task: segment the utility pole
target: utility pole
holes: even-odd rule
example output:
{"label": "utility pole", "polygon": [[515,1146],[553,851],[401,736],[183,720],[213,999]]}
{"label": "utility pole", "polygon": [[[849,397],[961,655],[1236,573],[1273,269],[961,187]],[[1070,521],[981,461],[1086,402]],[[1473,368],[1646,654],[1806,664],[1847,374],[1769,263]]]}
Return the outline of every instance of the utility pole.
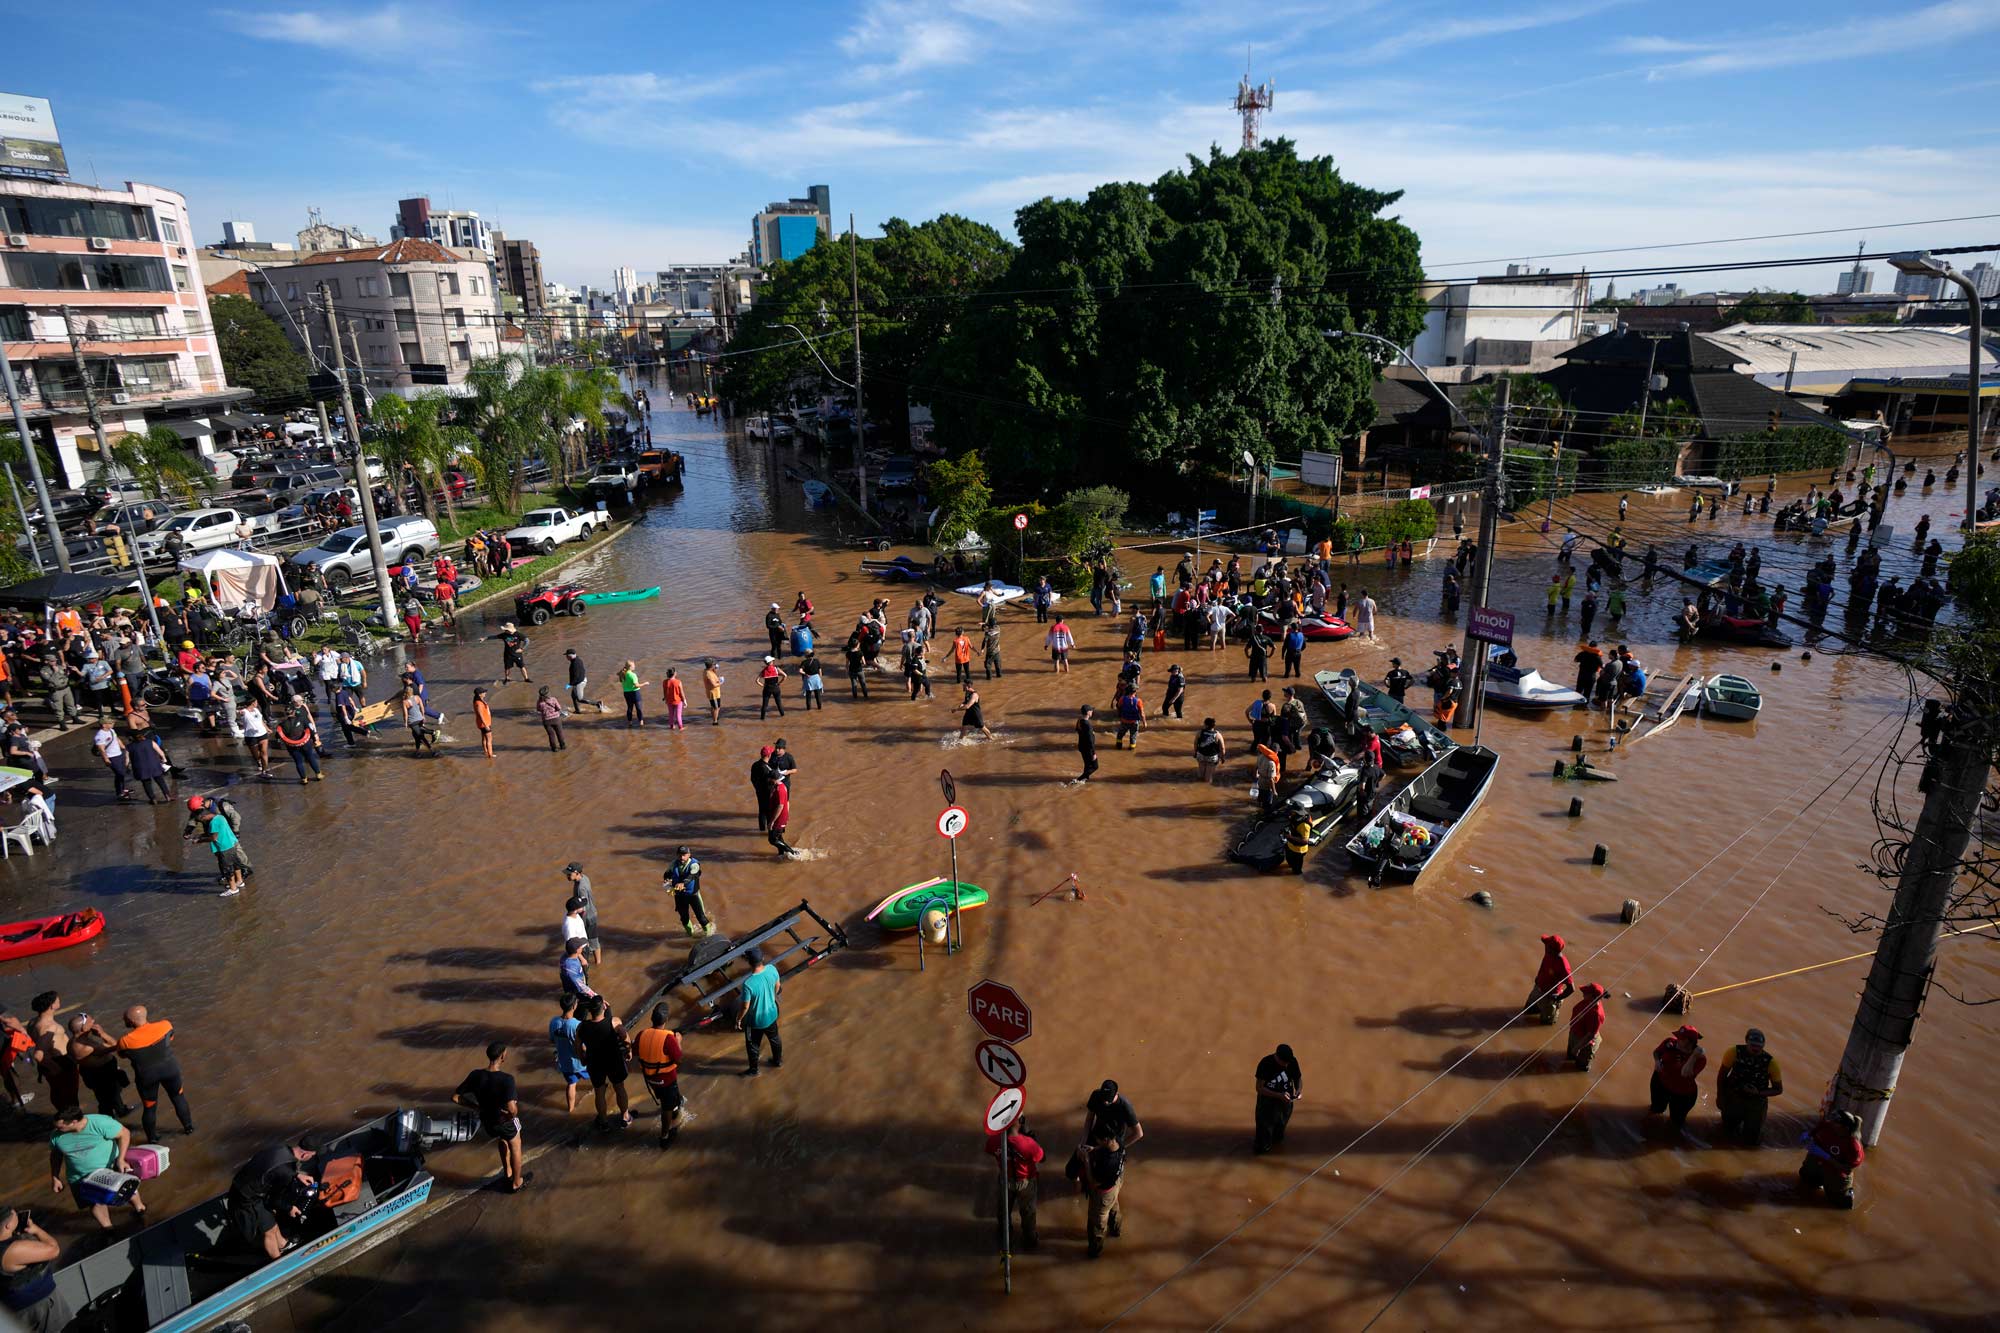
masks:
{"label": "utility pole", "polygon": [[[70,571],[69,561],[54,514],[49,492],[32,436],[26,422],[10,360],[6,356],[4,341],[0,341],[0,375],[3,379],[15,424],[59,570],[66,573]],[[32,532],[29,545],[33,548]]]}
{"label": "utility pole", "polygon": [[864,513],[868,513],[868,494],[865,455],[865,415],[861,337],[859,321],[858,252],[858,236],[856,232],[854,214],[850,212],[850,262],[853,308],[853,334],[855,366],[856,412],[855,462],[858,504]]}
{"label": "utility pole", "polygon": [[1640,438],[1644,439],[1646,422],[1653,386],[1654,370],[1660,338],[1648,336],[1648,340],[1650,344],[1648,366],[1642,393],[1638,432]]}
{"label": "utility pole", "polygon": [[1985,683],[1959,695],[1960,709],[1937,754],[1940,767],[1907,846],[1895,894],[1879,937],[1878,947],[1832,1087],[1831,1109],[1855,1112],[1861,1119],[1864,1143],[1876,1144],[1933,975],[1936,951],[1983,790],[1993,744],[1991,700]]}
{"label": "utility pole", "polygon": [[[97,404],[95,390],[90,381],[70,306],[62,306],[61,311],[73,357],[83,387],[88,417],[96,438],[101,464],[108,478],[111,459],[107,436]],[[126,516],[127,536],[144,606],[156,640],[163,640],[163,635],[136,534],[127,511]],[[56,550],[62,569],[68,570],[66,550],[58,540]]]}
{"label": "utility pole", "polygon": [[358,492],[384,627],[393,635],[397,620],[395,596],[388,574],[370,482],[366,472],[358,422],[346,373],[346,360],[326,284],[322,281],[317,286],[324,305],[328,331],[333,350]]}
{"label": "utility pole", "polygon": [[[4,385],[14,419],[17,435],[21,442],[24,455],[33,456],[32,438],[28,433],[22,407],[18,400],[11,364],[5,356],[4,340],[0,342],[0,379],[4,379]],[[47,572],[39,549],[34,542],[32,525],[29,521],[17,487],[11,464],[4,465],[10,493],[22,525],[22,533],[28,537],[30,554],[38,572]],[[38,460],[34,464],[34,475],[39,484],[40,478]],[[44,516],[48,517],[48,507],[45,501],[43,507]]]}
{"label": "utility pole", "polygon": [[[1511,397],[1511,379],[1504,376],[1499,379],[1496,400],[1488,427],[1488,458],[1480,521],[1477,555],[1471,581],[1469,605],[1475,608],[1487,605],[1502,498],[1502,463]],[[1469,613],[1461,657],[1461,677],[1466,691],[1459,725],[1473,728],[1476,743],[1483,712],[1483,684],[1486,673],[1487,643],[1472,635],[1472,618]]]}

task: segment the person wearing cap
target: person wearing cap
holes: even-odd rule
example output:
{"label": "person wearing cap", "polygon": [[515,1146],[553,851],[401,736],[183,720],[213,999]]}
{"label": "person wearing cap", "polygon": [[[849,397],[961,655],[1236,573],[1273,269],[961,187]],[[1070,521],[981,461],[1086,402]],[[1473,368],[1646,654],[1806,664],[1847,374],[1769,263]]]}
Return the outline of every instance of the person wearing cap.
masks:
{"label": "person wearing cap", "polygon": [[1724,1135],[1740,1140],[1747,1146],[1757,1146],[1771,1099],[1783,1094],[1782,1072],[1777,1058],[1768,1052],[1763,1031],[1753,1028],[1747,1031],[1743,1042],[1725,1051],[1719,1065],[1716,1100]]}
{"label": "person wearing cap", "polygon": [[784,714],[781,689],[783,680],[789,675],[776,662],[775,655],[765,655],[759,677],[761,683],[760,720],[766,717],[770,708],[774,705],[782,718]]}
{"label": "person wearing cap", "polygon": [[690,919],[699,922],[702,934],[713,934],[714,927],[706,911],[700,888],[701,865],[688,845],[680,845],[676,851],[676,860],[663,875],[663,883],[672,890],[674,906],[685,932],[691,936],[697,933]]}
{"label": "person wearing cap", "polygon": [[573,711],[580,713],[584,707],[594,708],[600,714],[606,710],[602,701],[588,699],[585,692],[588,681],[587,666],[574,648],[564,648],[564,654],[568,669],[568,690]]}
{"label": "person wearing cap", "polygon": [[1699,1044],[1702,1034],[1691,1025],[1683,1025],[1658,1045],[1653,1052],[1654,1070],[1651,1080],[1649,1114],[1669,1113],[1672,1126],[1677,1132],[1684,1132],[1686,1118],[1699,1099],[1698,1077],[1706,1065],[1706,1056]]}
{"label": "person wearing cap", "polygon": [[1400,657],[1391,657],[1390,662],[1391,669],[1385,675],[1385,687],[1393,699],[1399,704],[1403,703],[1406,692],[1415,680],[1414,675],[1405,668]]}
{"label": "person wearing cap", "polygon": [[563,873],[570,886],[570,901],[579,903],[575,908],[566,907],[566,911],[577,916],[582,923],[582,937],[586,939],[590,950],[592,964],[600,963],[602,956],[601,936],[591,881],[580,863],[572,861],[564,866]]}
{"label": "person wearing cap", "polygon": [[1608,993],[1604,987],[1596,983],[1587,983],[1580,989],[1578,1002],[1570,1016],[1567,1056],[1581,1072],[1588,1070],[1601,1044],[1601,1035],[1606,1016],[1602,1001]]}
{"label": "person wearing cap", "polygon": [[777,602],[771,602],[764,621],[770,644],[770,661],[783,655],[787,629],[785,621]]}
{"label": "person wearing cap", "polygon": [[1533,1015],[1546,1025],[1554,1025],[1557,1020],[1560,1003],[1575,992],[1571,967],[1564,953],[1565,941],[1558,933],[1539,936],[1545,951],[1540,962],[1531,993],[1523,1007],[1524,1013]]}
{"label": "person wearing cap", "polygon": [[503,675],[495,684],[510,683],[512,670],[521,669],[523,682],[531,682],[532,678],[528,675],[525,659],[525,650],[529,643],[528,638],[520,632],[513,621],[504,622],[501,634],[488,636],[487,639],[497,639],[501,642],[503,651]]}
{"label": "person wearing cap", "polygon": [[1856,1200],[1852,1175],[1864,1161],[1866,1153],[1860,1138],[1861,1119],[1852,1111],[1835,1111],[1829,1113],[1801,1138],[1807,1151],[1798,1173],[1801,1186],[1809,1194],[1824,1187],[1829,1205],[1842,1210],[1852,1209]]}

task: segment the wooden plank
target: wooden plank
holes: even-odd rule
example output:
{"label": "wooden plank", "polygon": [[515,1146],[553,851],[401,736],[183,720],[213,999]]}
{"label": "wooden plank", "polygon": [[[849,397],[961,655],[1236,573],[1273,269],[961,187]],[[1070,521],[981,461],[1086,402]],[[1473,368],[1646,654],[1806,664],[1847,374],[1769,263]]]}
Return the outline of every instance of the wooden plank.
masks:
{"label": "wooden plank", "polygon": [[1663,703],[1652,728],[1624,742],[1629,746],[1657,735],[1674,725],[1696,695],[1695,687],[1699,677],[1693,673],[1683,678]]}

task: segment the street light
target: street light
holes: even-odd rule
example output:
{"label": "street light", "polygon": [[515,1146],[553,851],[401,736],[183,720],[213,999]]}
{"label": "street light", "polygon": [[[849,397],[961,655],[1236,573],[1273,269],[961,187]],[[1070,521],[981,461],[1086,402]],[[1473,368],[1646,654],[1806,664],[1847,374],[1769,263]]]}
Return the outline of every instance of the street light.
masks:
{"label": "street light", "polygon": [[1408,350],[1386,337],[1358,330],[1325,330],[1321,335],[1329,339],[1358,338],[1378,343],[1388,348],[1412,367],[1468,430],[1477,435],[1477,430],[1456,403],[1440,388],[1414,359]]}
{"label": "street light", "polygon": [[1963,526],[1968,532],[1974,530],[1979,501],[1979,470],[1982,361],[1982,306],[1977,284],[1949,264],[1925,252],[1912,251],[1891,256],[1889,263],[1900,272],[1944,279],[1958,286],[1967,296],[1970,313],[1969,343],[1970,363],[1967,388],[1968,442],[1967,456],[1968,478],[1966,513]]}

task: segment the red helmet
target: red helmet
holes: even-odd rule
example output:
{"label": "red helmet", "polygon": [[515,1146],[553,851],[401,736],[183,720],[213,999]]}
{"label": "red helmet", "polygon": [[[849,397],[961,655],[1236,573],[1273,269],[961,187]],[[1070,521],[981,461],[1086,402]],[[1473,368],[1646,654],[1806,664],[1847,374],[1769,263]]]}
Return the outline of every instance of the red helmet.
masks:
{"label": "red helmet", "polygon": [[197,795],[187,799],[187,808],[191,811],[201,809],[205,804],[205,798],[201,796]]}

